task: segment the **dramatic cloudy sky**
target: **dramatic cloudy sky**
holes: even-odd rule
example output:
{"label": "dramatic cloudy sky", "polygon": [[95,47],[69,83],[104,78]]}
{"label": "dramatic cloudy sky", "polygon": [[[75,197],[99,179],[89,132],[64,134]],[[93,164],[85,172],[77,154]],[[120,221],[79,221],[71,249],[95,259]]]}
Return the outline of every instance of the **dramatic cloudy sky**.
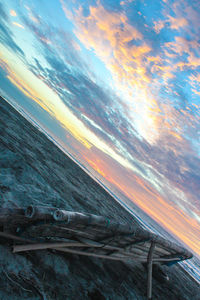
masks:
{"label": "dramatic cloudy sky", "polygon": [[15,101],[15,105],[22,108],[31,118],[113,191],[117,191],[128,198],[166,229],[181,240],[196,253],[200,254],[200,162],[199,158],[200,150],[200,104],[200,1],[140,0],[96,0],[54,0],[50,1],[38,0],[0,0],[0,89],[2,95],[11,102]]}

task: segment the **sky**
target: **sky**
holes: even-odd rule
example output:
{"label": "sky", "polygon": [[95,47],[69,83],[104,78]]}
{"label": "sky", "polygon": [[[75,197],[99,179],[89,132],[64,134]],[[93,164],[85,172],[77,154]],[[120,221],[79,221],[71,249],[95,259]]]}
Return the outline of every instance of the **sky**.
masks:
{"label": "sky", "polygon": [[88,0],[54,0],[50,1],[38,0],[0,0],[0,92],[2,96],[24,110],[28,116],[111,190],[124,196],[129,206],[133,203],[196,254],[200,255],[200,89],[200,1],[138,0]]}

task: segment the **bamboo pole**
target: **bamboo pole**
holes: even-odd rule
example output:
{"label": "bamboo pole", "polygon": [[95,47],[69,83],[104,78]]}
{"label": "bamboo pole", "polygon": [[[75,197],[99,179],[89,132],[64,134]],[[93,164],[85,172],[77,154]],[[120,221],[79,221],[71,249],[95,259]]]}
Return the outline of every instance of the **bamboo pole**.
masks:
{"label": "bamboo pole", "polygon": [[[102,245],[102,249],[107,249],[106,244],[112,244],[112,249],[119,248],[118,253],[112,253],[115,255],[121,253],[128,256],[136,255],[141,256],[148,253],[147,245],[133,245],[147,240],[156,242],[157,246],[153,253],[160,256],[166,253],[165,257],[155,258],[152,261],[162,262],[167,261],[172,261],[172,254],[173,256],[173,260],[181,260],[191,258],[192,254],[180,246],[168,241],[161,237],[141,228],[121,223],[117,223],[110,220],[105,217],[62,210],[53,207],[37,206],[30,206],[25,210],[22,208],[17,209],[13,208],[0,208],[0,223],[6,226],[7,224],[12,227],[23,224],[25,229],[28,222],[33,225],[35,228],[31,226],[28,230],[28,234],[35,237],[48,236],[52,238],[60,237],[61,238],[66,239],[70,236],[78,238],[81,236],[84,237],[88,237],[92,239],[103,239],[104,244]],[[55,221],[56,226],[53,224],[47,226],[36,223],[38,221],[46,222],[46,220]],[[65,221],[60,227],[56,221]],[[11,238],[11,234],[4,232],[7,236],[7,238]],[[20,241],[20,237],[16,237],[12,239]],[[130,241],[130,245],[125,244]],[[176,255],[181,257],[175,258]],[[114,235],[109,237],[108,235]]]}
{"label": "bamboo pole", "polygon": [[[95,226],[101,227],[101,231],[103,229],[108,232],[111,232],[119,234],[118,235],[122,234],[124,235],[128,234],[133,235],[133,238],[136,237],[145,239],[150,240],[155,240],[157,244],[161,243],[162,247],[171,248],[178,252],[182,251],[182,254],[189,255],[191,256],[186,250],[171,242],[166,240],[163,238],[148,231],[138,227],[129,225],[130,224],[117,223],[111,220],[101,216],[98,216],[90,214],[82,214],[74,212],[61,211],[59,212],[57,211],[58,215],[62,216],[62,218],[67,218],[69,225],[72,221],[72,224],[80,223],[84,222],[83,223],[91,227],[90,225]],[[55,211],[54,216],[57,215]]]}
{"label": "bamboo pole", "polygon": [[[33,244],[21,245],[17,245],[13,246],[13,253],[28,251],[38,250],[51,249],[63,247],[90,247],[92,246],[90,245],[77,242],[63,242],[59,243],[59,242],[57,243],[39,243]],[[94,245],[92,247],[101,247],[98,245]]]}
{"label": "bamboo pole", "polygon": [[28,218],[36,220],[46,220],[53,219],[53,212],[57,210],[57,208],[51,207],[39,206],[35,206],[29,205],[25,210],[25,216]]}
{"label": "bamboo pole", "polygon": [[80,236],[89,238],[94,239],[94,235],[92,235],[87,232],[82,231],[66,227],[61,226],[55,225],[43,224],[45,225],[39,225],[35,226],[35,225],[30,228],[28,232],[33,235],[35,236],[38,235],[45,237],[45,236],[52,237],[69,238],[69,236],[75,236],[79,238]]}
{"label": "bamboo pole", "polygon": [[[75,254],[86,256],[101,258],[111,260],[118,260],[125,261],[130,260],[130,257],[124,256],[110,256],[101,254],[97,254],[92,252],[85,252],[78,250],[63,248],[53,248],[58,251],[70,253]],[[146,261],[146,258],[142,259],[136,259],[137,261],[144,262]]]}
{"label": "bamboo pole", "polygon": [[[54,248],[55,250],[69,253],[81,255],[95,257],[108,259],[113,260],[123,260],[121,261],[133,260],[141,262],[146,262],[146,257],[142,257],[128,256],[117,256],[119,255],[112,256],[100,254],[98,254],[91,252],[84,252],[80,250],[77,250],[64,248],[59,247],[61,248]],[[174,258],[175,259],[168,259],[170,260],[165,259],[165,261],[174,261],[179,260]],[[152,259],[153,264],[159,261],[156,259]]]}
{"label": "bamboo pole", "polygon": [[[102,248],[102,245],[96,244],[85,244],[77,242],[66,242],[68,243],[63,242],[59,242],[57,243],[40,243],[24,245],[17,245],[13,247],[13,253],[15,253],[27,251],[51,249],[59,250],[60,251],[73,253],[83,255],[92,256],[102,258],[106,258],[104,257],[105,255],[108,260],[108,255],[100,254],[89,252],[85,252],[77,250],[68,250],[66,247],[93,248],[99,248],[103,250],[124,250],[119,248],[110,246],[105,246],[105,248]],[[134,253],[125,253],[122,251],[120,252],[115,253],[111,256],[109,256],[111,260],[115,260],[119,258],[119,257],[124,259],[122,260],[128,260],[133,259],[137,261],[144,262],[147,260],[146,256],[135,256]],[[163,258],[163,259],[156,258],[151,261],[155,263],[160,262],[165,262],[181,260],[178,258],[170,258],[172,259]]]}
{"label": "bamboo pole", "polygon": [[159,262],[168,262],[177,261],[181,261],[183,260],[179,257],[175,258],[176,257],[172,258],[157,258],[152,260],[152,262],[156,263]]}
{"label": "bamboo pole", "polygon": [[153,257],[153,253],[155,246],[155,242],[152,242],[149,250],[147,261],[148,274],[147,283],[147,299],[150,300],[152,299],[152,265]]}
{"label": "bamboo pole", "polygon": [[69,211],[61,210],[56,210],[53,214],[54,219],[57,221],[66,221],[66,224],[75,224],[92,225],[96,225],[106,227],[109,220],[101,216],[91,215],[93,214],[88,215],[81,213]]}
{"label": "bamboo pole", "polygon": [[116,232],[125,234],[128,233],[132,233],[135,229],[135,227],[131,226],[128,224],[118,223],[111,220],[105,217],[92,214],[85,214],[76,212],[61,210],[56,210],[53,214],[54,220],[59,221],[66,221],[66,224],[82,224],[90,227],[93,226],[93,227],[97,226],[96,230],[99,227],[101,227],[100,231],[105,230],[107,233],[108,231],[112,232]]}
{"label": "bamboo pole", "polygon": [[85,243],[73,241],[69,242],[65,242],[49,243],[40,243],[21,245],[17,245],[13,246],[13,253],[20,252],[36,250],[47,249],[53,248],[52,249],[59,247],[78,247],[82,248],[83,247],[96,248],[100,248],[103,250],[124,250],[118,247],[106,246],[105,247],[100,243],[92,242],[94,243]]}

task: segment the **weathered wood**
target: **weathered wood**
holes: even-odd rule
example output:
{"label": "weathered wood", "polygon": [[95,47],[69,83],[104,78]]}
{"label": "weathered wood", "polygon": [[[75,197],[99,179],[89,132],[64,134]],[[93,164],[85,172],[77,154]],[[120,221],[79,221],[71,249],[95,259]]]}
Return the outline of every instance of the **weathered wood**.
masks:
{"label": "weathered wood", "polygon": [[29,206],[26,210],[22,209],[0,209],[0,224],[11,229],[18,225],[23,228],[23,234],[28,237],[43,238],[47,238],[53,240],[59,238],[66,242],[67,239],[72,239],[87,238],[96,242],[101,242],[102,251],[113,248],[116,251],[110,252],[110,256],[115,256],[120,254],[125,256],[140,258],[148,256],[149,244],[152,242],[156,243],[156,247],[154,250],[154,259],[164,262],[173,258],[181,260],[192,257],[191,253],[182,247],[169,241],[142,228],[136,227],[136,224],[130,225],[129,224],[117,223],[105,217],[89,214],[60,210],[54,207],[36,206]]}
{"label": "weathered wood", "polygon": [[[13,252],[16,253],[27,251],[32,251],[48,249],[52,249],[63,252],[111,260],[129,261],[134,260],[142,263],[147,262],[148,275],[147,280],[147,298],[150,300],[152,296],[152,263],[158,263],[175,262],[192,257],[192,254],[184,248],[148,231],[138,227],[127,224],[113,222],[113,221],[104,217],[90,214],[86,214],[61,210],[51,207],[37,207],[29,206],[26,210],[22,209],[8,209],[0,210],[0,224],[3,228],[14,229],[18,226],[22,228],[25,236],[38,239],[39,238],[41,242],[34,242],[31,240],[17,236],[8,232],[0,232],[0,236],[23,243],[22,245],[13,245]],[[48,243],[44,242],[45,237],[49,239]]]}

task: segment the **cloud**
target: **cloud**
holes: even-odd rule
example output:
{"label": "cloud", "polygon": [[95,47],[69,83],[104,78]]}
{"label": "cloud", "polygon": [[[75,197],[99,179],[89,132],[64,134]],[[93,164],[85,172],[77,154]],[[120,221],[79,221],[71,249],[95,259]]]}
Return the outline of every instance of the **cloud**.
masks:
{"label": "cloud", "polygon": [[[69,15],[67,8],[62,0],[62,5],[67,17],[74,21],[75,27],[75,34],[86,48],[92,51],[102,60],[112,76],[118,94],[123,103],[122,105],[126,111],[127,117],[141,137],[146,139],[150,143],[154,144],[159,142],[161,136],[173,135],[179,141],[182,137],[183,131],[176,128],[180,122],[175,118],[177,114],[176,109],[171,108],[171,103],[174,96],[181,101],[184,93],[179,87],[179,82],[183,82],[181,72],[188,70],[194,69],[199,66],[199,59],[195,52],[199,44],[195,40],[191,41],[178,36],[174,36],[175,41],[158,40],[153,32],[149,33],[144,25],[139,31],[138,26],[134,26],[134,21],[128,19],[124,12],[107,10],[98,1],[96,6],[90,6],[86,15],[81,7]],[[157,23],[153,22],[158,33],[164,26],[165,22],[169,23],[168,30],[181,29],[187,27],[188,21],[181,16],[173,17],[169,15],[166,20],[162,20]],[[169,119],[168,113],[172,114],[172,110],[175,113],[173,117],[174,123],[173,127]],[[168,103],[163,104],[160,100],[161,97],[168,99]],[[187,52],[189,55],[187,59],[184,57]]]}
{"label": "cloud", "polygon": [[[115,159],[121,164],[125,167],[132,169],[133,167],[128,161],[127,159],[122,156],[114,150],[100,138],[96,135],[88,128],[71,112],[58,95],[54,90],[45,83],[42,82],[39,78],[34,75],[24,66],[18,61],[18,66],[20,70],[24,69],[22,73],[18,74],[13,71],[13,65],[9,66],[8,62],[4,61],[2,63],[7,73],[7,78],[25,95],[30,98],[37,103],[57,120],[63,128],[64,128],[74,136],[74,138],[88,148],[95,146],[103,152]],[[82,78],[81,82],[87,84],[86,92],[92,83],[87,79]],[[91,90],[93,94],[92,88],[95,88],[93,83]],[[96,87],[97,95],[98,93],[98,87]],[[69,81],[69,77],[67,81]]]}
{"label": "cloud", "polygon": [[21,24],[16,22],[12,22],[12,24],[20,28],[24,29],[24,26]]}
{"label": "cloud", "polygon": [[157,34],[161,32],[160,31],[165,27],[165,21],[161,20],[157,21],[154,21],[154,29]]}
{"label": "cloud", "polygon": [[0,4],[0,17],[1,15],[0,22],[0,43],[1,43],[6,46],[6,47],[12,51],[15,51],[19,56],[24,57],[24,53],[22,49],[18,46],[14,39],[13,33],[12,32],[9,26],[10,25],[9,20],[9,18],[4,9],[1,3]]}
{"label": "cloud", "polygon": [[[178,90],[177,78],[173,71],[174,64],[171,61],[166,64],[165,59],[161,54],[154,56],[153,53],[143,46],[143,40],[141,43],[141,38],[145,39],[146,37],[136,29],[132,32],[133,26],[129,24],[129,20],[121,13],[111,13],[101,6],[96,6],[86,15],[79,9],[74,21],[77,26],[76,33],[79,29],[79,35],[82,34],[83,42],[87,48],[92,47],[90,43],[95,47],[95,51],[99,51],[100,55],[104,55],[103,59],[109,67],[117,83],[117,89],[121,87],[127,97],[127,90],[132,89],[135,94],[128,95],[126,101],[122,101],[115,95],[111,95],[110,91],[107,93],[94,81],[92,72],[88,72],[88,67],[81,57],[80,52],[74,44],[74,38],[68,33],[48,26],[40,20],[40,25],[36,24],[30,19],[26,19],[25,23],[35,35],[38,41],[40,41],[43,47],[43,52],[50,67],[42,70],[39,66],[30,66],[30,69],[38,76],[62,98],[64,103],[69,106],[76,115],[81,118],[81,113],[103,128],[101,133],[85,119],[87,126],[99,134],[109,143],[114,143],[110,136],[105,133],[106,132],[115,136],[115,143],[118,139],[123,140],[124,133],[130,132],[135,135],[137,130],[146,137],[148,142],[160,142],[160,140],[168,140],[168,142],[163,143],[168,151],[178,146],[183,139],[185,127],[183,125],[186,120],[186,115],[180,114],[179,109],[159,102],[160,94],[152,92],[152,86],[157,85],[160,89],[160,77],[166,83],[174,78],[174,82],[175,90]],[[139,74],[131,64],[135,60],[141,67]],[[163,49],[171,53],[170,45],[165,43]],[[135,149],[134,156],[137,152],[137,147],[132,143],[132,149]],[[44,37],[51,42],[47,44],[42,41]],[[188,111],[187,116],[188,120],[194,120],[190,116]],[[96,38],[96,32],[103,45]],[[104,51],[105,49],[104,44],[108,46],[108,50]],[[151,74],[157,74],[158,77],[154,78]],[[149,79],[146,79],[144,75],[145,71]],[[169,95],[169,86],[166,85],[167,91]],[[87,30],[86,37],[84,34],[85,27]],[[74,18],[71,12],[70,19]],[[177,70],[181,68],[179,63]],[[104,35],[104,39],[99,37]],[[133,142],[138,144],[138,140]],[[113,109],[109,111],[109,107]]]}
{"label": "cloud", "polygon": [[17,15],[17,14],[15,10],[10,10],[10,14],[12,17],[16,17]]}
{"label": "cloud", "polygon": [[[141,79],[138,75],[138,81],[142,82],[141,86],[140,99],[139,104],[142,108],[137,110],[138,114],[143,116],[142,121],[149,134],[156,136],[157,143],[153,145],[151,152],[145,150],[146,145],[143,141],[140,148],[138,139],[128,148],[128,139],[125,141],[128,152],[136,156],[139,148],[143,151],[137,156],[141,159],[143,152],[143,159],[147,161],[157,169],[160,173],[165,175],[169,179],[171,186],[176,185],[177,177],[181,179],[177,187],[184,190],[185,181],[182,173],[184,169],[191,168],[185,161],[185,154],[193,156],[195,153],[189,141],[184,136],[191,136],[192,132],[192,128],[198,128],[199,118],[194,112],[189,103],[190,97],[179,84],[183,82],[182,73],[185,69],[190,70],[198,66],[198,59],[197,55],[198,43],[194,40],[190,41],[186,39],[176,36],[175,42],[163,43],[160,55],[156,57],[152,55],[151,51],[144,53],[144,57],[149,63],[148,68],[153,71],[150,76],[151,83],[157,84],[159,88],[162,88],[161,79],[166,85],[166,96],[169,101],[161,104],[159,100],[162,95],[157,94],[155,98],[151,98],[151,92],[144,93],[144,89],[148,90],[152,90],[152,85],[146,84],[141,72]],[[75,17],[76,31],[77,35],[87,48],[91,47],[107,65],[115,78],[115,74],[119,74],[119,79],[126,82],[126,88],[130,85],[133,89],[138,85],[134,81],[130,81],[135,71],[125,65],[130,64],[134,58],[132,54],[129,58],[129,45],[120,40],[120,34],[115,36],[119,37],[114,43],[115,32],[119,31],[114,21],[110,27],[109,18],[101,7],[97,14],[98,5],[94,10],[90,9],[90,14],[85,17],[82,13],[80,9]],[[93,37],[96,33],[106,39],[103,44],[96,42]],[[178,100],[179,106],[174,106],[170,94]],[[108,61],[114,59],[119,63],[110,67]],[[148,101],[143,105],[142,99],[148,98],[152,106],[148,107]],[[186,22],[179,22],[179,28],[186,26]],[[196,192],[191,187],[190,191],[196,198]],[[155,151],[155,165],[153,161],[153,151]],[[145,114],[145,108],[147,104],[148,110],[147,114]],[[134,153],[131,149],[131,146],[136,148]],[[174,157],[170,157],[170,153],[175,153]],[[123,141],[123,137],[118,134],[118,137]],[[103,53],[104,44],[107,51]],[[155,70],[158,77],[154,79]],[[188,58],[185,58],[185,53],[189,54]],[[108,17],[108,23],[103,19]],[[154,126],[153,130],[151,129],[152,121]],[[169,154],[170,160],[165,160]],[[123,53],[127,54],[123,60]],[[128,109],[132,109],[131,108],[128,102]],[[140,128],[141,134],[144,127]],[[122,29],[126,31],[126,25]],[[146,137],[145,131],[142,136]],[[106,31],[109,29],[112,33]],[[119,22],[122,20],[118,17]],[[112,26],[116,26],[113,30]],[[176,169],[172,166],[176,165]],[[126,67],[126,72],[123,71]],[[185,98],[185,103],[182,102]]]}
{"label": "cloud", "polygon": [[185,27],[188,26],[188,22],[186,18],[182,17],[173,17],[170,15],[168,15],[166,19],[163,19],[158,21],[154,21],[154,29],[157,34],[159,34],[161,30],[167,27],[168,27],[173,30],[177,30],[177,31],[181,30]]}
{"label": "cloud", "polygon": [[[155,126],[154,118],[151,111],[152,108],[158,109],[157,103],[153,100],[154,96],[149,93],[148,85],[150,82],[151,77],[147,71],[149,63],[146,58],[151,51],[151,46],[145,42],[143,35],[137,29],[130,25],[126,16],[122,13],[115,13],[105,10],[103,6],[99,5],[96,7],[90,7],[90,13],[86,18],[83,14],[83,12],[80,7],[74,18],[76,26],[76,35],[83,44],[89,49],[94,49],[96,53],[105,64],[111,73],[116,83],[116,87],[121,90],[121,94],[125,93],[126,101],[126,105],[128,105],[129,114],[132,120],[133,118],[133,113],[138,114],[143,108],[143,113],[148,123],[148,127],[150,131],[148,138],[153,140],[155,133],[150,128]],[[134,119],[138,130],[143,136],[147,137],[147,132],[144,128],[140,120]]]}
{"label": "cloud", "polygon": [[1,2],[0,4],[0,15],[3,22],[8,21],[8,17],[6,13],[2,4]]}
{"label": "cloud", "polygon": [[[41,98],[41,97],[38,91],[33,87],[31,85],[29,81],[30,76],[27,75],[31,75],[30,73],[26,73],[27,76],[28,77],[23,79],[22,74],[17,74],[17,72],[15,72],[13,66],[9,64],[9,60],[8,62],[7,60],[2,58],[0,61],[0,65],[6,74],[6,76],[14,86],[18,88],[23,94],[29,98],[30,98],[40,105],[41,107],[47,111],[47,112],[52,113],[52,112]],[[21,62],[18,61],[19,65]]]}
{"label": "cloud", "polygon": [[[66,63],[66,57],[62,57],[62,47],[60,52],[56,53],[54,49],[50,45],[47,49],[43,43],[42,44],[46,53],[45,58],[49,65],[49,68],[43,68],[38,59],[35,59],[35,65],[28,65],[29,69],[62,99],[64,104],[66,104],[79,118],[83,115],[87,115],[91,121],[86,123],[88,131],[92,129],[95,134],[90,133],[90,139],[84,139],[80,132],[78,133],[74,126],[69,127],[69,125],[64,124],[64,119],[60,115],[56,117],[64,127],[66,127],[76,139],[89,148],[93,145],[100,148],[104,152],[115,158],[125,166],[134,170],[137,171],[136,167],[128,162],[126,151],[117,140],[118,135],[118,131],[117,127],[122,130],[121,135],[129,126],[124,117],[116,112],[112,112],[112,115],[105,115],[106,109],[109,113],[109,106],[112,100],[111,92],[109,96],[108,96],[103,89],[83,73],[79,73],[75,67],[76,64],[73,65],[73,73],[70,65]],[[40,94],[36,93],[37,90],[32,88],[27,82],[22,80],[20,81],[16,74],[11,74],[10,69],[8,77],[12,83],[28,97],[35,101],[47,111],[55,116],[55,113],[51,113],[56,109],[46,104],[48,103],[43,99]],[[81,60],[78,55],[76,50],[73,46],[69,49],[68,54],[73,55],[73,61],[80,65]],[[34,29],[35,36],[40,40],[41,35],[44,35],[44,31],[40,29],[40,34],[38,37],[38,29],[29,24],[29,28]],[[92,121],[95,120],[102,128],[101,133],[96,126],[95,130]],[[69,94],[68,100],[66,96],[66,90]],[[58,33],[55,31],[54,36],[56,37]],[[103,138],[107,143],[102,143]],[[123,124],[119,128],[119,122]],[[99,140],[95,137],[100,136]],[[109,117],[107,121],[107,116]]]}
{"label": "cloud", "polygon": [[168,16],[168,21],[170,24],[170,28],[172,29],[179,30],[179,29],[184,27],[188,25],[188,23],[187,19],[183,18],[184,17],[180,18],[175,18],[171,16]]}
{"label": "cloud", "polygon": [[34,12],[34,10],[32,10],[29,6],[25,5],[25,7],[28,12],[28,18],[33,22],[36,24],[38,24],[38,25],[42,23],[41,18],[39,15]]}
{"label": "cloud", "polygon": [[[94,50],[100,53],[114,75],[119,88],[122,86],[123,90],[135,89],[134,94],[125,101],[122,101],[119,96],[106,90],[97,84],[82,57],[71,34],[50,26],[43,20],[39,19],[39,23],[34,21],[29,15],[24,17],[24,23],[35,36],[36,40],[41,44],[40,51],[48,66],[43,67],[38,56],[34,63],[28,65],[29,69],[61,98],[63,103],[69,107],[77,117],[83,121],[89,129],[102,139],[119,154],[129,161],[139,169],[142,161],[152,164],[151,159],[147,158],[152,148],[157,154],[158,159],[170,151],[174,152],[177,156],[184,152],[190,151],[184,137],[186,130],[186,125],[196,128],[197,120],[192,111],[173,107],[170,103],[160,103],[158,94],[152,94],[152,85],[157,84],[160,88],[160,78],[170,78],[173,87],[178,91],[177,77],[173,73],[173,66],[170,61],[167,65],[161,54],[155,56],[152,52],[154,50],[144,34],[130,24],[128,18],[123,13],[107,11],[102,5],[92,7],[86,16],[80,8],[74,20],[78,24],[76,30],[82,38],[89,37],[83,41],[88,48],[92,47],[88,42],[93,43]],[[163,49],[178,56],[173,49],[182,51],[180,39],[175,39],[175,43],[179,42],[179,46],[165,43]],[[95,38],[96,31],[99,36],[104,36],[103,45]],[[147,140],[136,138],[138,128]],[[159,143],[163,144],[163,151],[159,150]],[[133,66],[141,66],[140,72]],[[136,157],[140,161],[136,163],[132,157]],[[109,48],[104,52],[104,43]],[[85,27],[88,30],[85,37],[84,33]],[[188,52],[192,46],[192,42],[188,46]],[[157,167],[162,174],[162,168]],[[159,77],[154,78],[153,73]],[[150,146],[149,141],[154,143]],[[144,169],[139,170],[144,173]],[[168,176],[170,172],[164,174]],[[184,96],[182,92],[181,99]],[[132,113],[134,104],[134,113]],[[33,11],[30,12],[35,15]],[[174,82],[172,81],[174,75]]]}
{"label": "cloud", "polygon": [[49,36],[52,36],[53,32],[53,28],[51,29],[48,25],[44,23],[42,27],[41,24],[36,22],[31,18],[24,15],[22,18],[24,25],[34,34],[38,41],[39,41],[46,46],[49,46],[47,45],[51,44],[51,40],[47,37]]}

